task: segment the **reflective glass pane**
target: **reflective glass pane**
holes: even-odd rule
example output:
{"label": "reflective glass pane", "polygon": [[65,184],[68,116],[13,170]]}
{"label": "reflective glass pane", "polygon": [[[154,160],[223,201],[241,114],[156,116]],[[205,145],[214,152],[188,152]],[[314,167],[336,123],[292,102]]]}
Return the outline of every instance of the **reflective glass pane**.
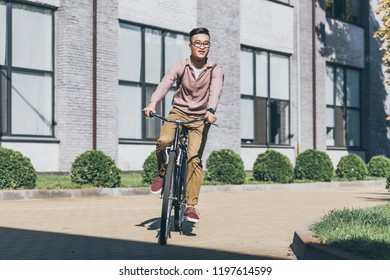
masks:
{"label": "reflective glass pane", "polygon": [[289,100],[289,57],[275,54],[270,54],[270,97],[278,99]]}
{"label": "reflective glass pane", "polygon": [[359,2],[361,1],[353,0],[344,0],[346,1],[345,6],[346,10],[345,14],[346,16],[345,20],[348,22],[353,22],[351,23],[359,24],[360,22],[360,6],[359,8],[360,3]]}
{"label": "reflective glass pane", "polygon": [[173,98],[176,91],[172,89],[171,89],[164,98],[165,99],[165,103],[164,106],[165,110],[164,113],[165,117],[167,117],[171,109],[173,108],[172,103]]}
{"label": "reflective glass pane", "polygon": [[5,133],[7,132],[7,110],[8,106],[7,105],[8,101],[7,94],[7,87],[8,81],[6,77],[7,77],[7,73],[5,69],[1,69],[0,72],[0,123],[0,132]]}
{"label": "reflective glass pane", "polygon": [[327,145],[330,146],[334,146],[335,144],[335,117],[334,119],[335,113],[334,108],[327,108],[326,113],[326,127],[327,141]]}
{"label": "reflective glass pane", "polygon": [[275,144],[289,144],[289,103],[285,101],[271,100],[270,105],[270,143]]}
{"label": "reflective glass pane", "polygon": [[[149,139],[156,139],[158,136],[160,132],[161,126],[161,120],[157,118],[146,118],[146,138]],[[146,87],[146,100],[148,101],[150,100],[152,95],[156,88],[157,87]],[[156,113],[161,115],[161,110],[162,106],[161,101],[156,107]]]}
{"label": "reflective glass pane", "polygon": [[123,80],[139,82],[141,78],[141,60],[142,56],[141,47],[142,47],[141,40],[141,28],[131,25],[120,23],[119,34],[119,79]]}
{"label": "reflective glass pane", "polygon": [[256,94],[257,96],[266,97],[268,96],[268,57],[267,53],[259,53],[261,54],[256,54]]}
{"label": "reflective glass pane", "polygon": [[174,64],[180,59],[184,58],[189,57],[190,53],[189,47],[188,44],[189,44],[189,40],[188,36],[186,36],[178,34],[171,33],[167,33],[165,37],[165,72],[167,72],[170,67]]}
{"label": "reflective glass pane", "polygon": [[326,104],[330,105],[334,105],[334,74],[333,69],[335,69],[331,66],[327,66],[326,69]]}
{"label": "reflective glass pane", "polygon": [[119,88],[118,111],[118,133],[120,138],[140,139],[142,136],[142,113],[141,109],[142,103],[142,91],[141,87],[135,86],[128,86],[120,85]]}
{"label": "reflective glass pane", "polygon": [[356,110],[348,110],[347,113],[347,145],[350,146],[359,147],[360,145],[360,112]]}
{"label": "reflective glass pane", "polygon": [[344,71],[342,68],[338,67],[336,69],[336,105],[340,106],[344,106],[344,100],[345,96],[344,89],[345,82],[344,81]]}
{"label": "reflective glass pane", "polygon": [[254,94],[253,81],[253,54],[251,51],[245,50],[241,50],[240,73],[241,94],[252,95]]}
{"label": "reflective glass pane", "polygon": [[241,99],[241,138],[246,140],[250,143],[252,143],[254,138],[254,107],[253,100],[251,99]]}
{"label": "reflective glass pane", "polygon": [[52,71],[52,11],[47,9],[46,9],[14,3],[12,11],[12,66]]}
{"label": "reflective glass pane", "polygon": [[52,135],[52,79],[51,75],[26,74],[15,72],[12,73],[12,106],[11,110],[12,114],[12,134],[39,135],[44,135],[48,136]]}
{"label": "reflective glass pane", "polygon": [[347,68],[346,75],[347,75],[346,80],[347,101],[347,106],[359,108],[360,106],[360,75],[359,71],[348,69]]}
{"label": "reflective glass pane", "polygon": [[156,30],[150,29],[145,29],[145,81],[149,83],[154,83],[156,84],[160,82],[161,78],[161,72],[162,50],[162,45],[161,32]]}
{"label": "reflective glass pane", "polygon": [[0,1],[0,65],[5,65],[6,45],[6,6],[4,2]]}

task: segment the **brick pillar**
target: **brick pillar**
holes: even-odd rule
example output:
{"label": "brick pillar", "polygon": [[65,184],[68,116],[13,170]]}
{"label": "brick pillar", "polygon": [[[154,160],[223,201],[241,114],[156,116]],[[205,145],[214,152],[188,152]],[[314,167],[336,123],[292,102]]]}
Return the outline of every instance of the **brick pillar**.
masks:
{"label": "brick pillar", "polygon": [[198,27],[202,26],[208,28],[210,32],[212,44],[209,57],[222,66],[225,76],[225,80],[223,94],[216,114],[218,118],[217,123],[221,126],[211,128],[205,153],[205,160],[212,150],[227,148],[231,149],[238,153],[240,152],[240,90],[240,0],[225,1],[219,0],[214,1],[198,0],[198,20],[197,18]]}

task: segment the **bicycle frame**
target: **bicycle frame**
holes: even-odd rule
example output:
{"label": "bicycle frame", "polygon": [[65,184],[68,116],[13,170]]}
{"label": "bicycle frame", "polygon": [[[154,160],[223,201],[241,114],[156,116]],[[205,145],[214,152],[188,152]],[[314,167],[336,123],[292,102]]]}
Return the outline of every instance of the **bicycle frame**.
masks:
{"label": "bicycle frame", "polygon": [[187,154],[187,131],[184,125],[200,121],[206,121],[206,118],[199,118],[189,121],[171,120],[154,113],[151,116],[159,118],[167,122],[175,123],[176,125],[173,142],[171,146],[166,149],[166,175],[164,181],[162,192],[163,201],[160,227],[159,242],[161,245],[165,245],[170,234],[171,215],[171,211],[174,207],[174,230],[181,232],[182,225],[184,220],[184,212],[186,204],[186,176]]}

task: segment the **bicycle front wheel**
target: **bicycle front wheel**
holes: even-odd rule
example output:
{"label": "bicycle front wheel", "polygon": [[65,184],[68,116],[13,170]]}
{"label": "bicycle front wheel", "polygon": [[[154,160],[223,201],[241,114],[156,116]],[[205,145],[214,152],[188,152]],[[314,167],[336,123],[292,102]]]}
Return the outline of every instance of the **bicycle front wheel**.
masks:
{"label": "bicycle front wheel", "polygon": [[174,204],[174,227],[175,231],[177,231],[181,232],[183,221],[184,223],[184,214],[186,206],[186,156],[183,156],[182,160],[181,158],[181,164],[179,169],[178,167],[178,174],[177,197],[177,203]]}
{"label": "bicycle front wheel", "polygon": [[176,154],[173,150],[169,154],[169,156],[163,190],[164,188],[163,196],[162,209],[160,227],[159,242],[161,245],[165,245],[170,234],[170,226],[171,214],[173,198],[173,193],[175,178]]}

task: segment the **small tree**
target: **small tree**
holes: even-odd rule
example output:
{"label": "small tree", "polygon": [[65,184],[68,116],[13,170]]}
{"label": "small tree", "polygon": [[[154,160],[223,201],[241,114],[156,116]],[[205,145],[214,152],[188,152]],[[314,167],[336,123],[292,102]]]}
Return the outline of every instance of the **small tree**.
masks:
{"label": "small tree", "polygon": [[382,155],[378,155],[380,156],[374,156],[372,157],[367,165],[368,172],[370,176],[377,177],[388,177],[390,174],[390,159]]}
{"label": "small tree", "polygon": [[268,181],[282,183],[291,183],[294,178],[294,169],[288,157],[274,150],[267,150],[265,153],[259,154],[254,164],[253,169],[253,176],[255,180],[260,181]]}
{"label": "small tree", "polygon": [[148,157],[146,159],[143,164],[143,171],[141,172],[142,178],[144,183],[146,183],[150,184],[153,180],[154,178],[158,176],[158,168],[156,151],[152,151]]}
{"label": "small tree", "polygon": [[355,154],[350,154],[342,157],[337,165],[336,171],[336,175],[341,178],[345,178],[349,180],[364,180],[366,177],[368,173],[366,165],[362,159],[362,158]]}
{"label": "small tree", "polygon": [[[378,5],[378,6],[375,12],[382,15],[382,18],[381,18],[383,25],[374,33],[374,37],[378,38],[381,40],[382,44],[380,48],[380,50],[384,51],[384,56],[383,54],[382,60],[387,68],[385,72],[390,74],[390,0],[379,0]],[[390,82],[388,78],[386,81],[387,84],[390,84]]]}
{"label": "small tree", "polygon": [[79,155],[72,164],[70,177],[71,176],[71,181],[77,184],[84,185],[90,184],[97,187],[106,187],[110,188],[119,187],[120,185],[121,176],[120,171],[117,167],[114,160],[103,152],[99,150],[89,150]]}
{"label": "small tree", "polygon": [[329,182],[333,177],[334,173],[334,169],[331,160],[328,155],[324,152],[311,149],[309,149],[299,154],[296,160],[296,164],[294,170],[296,179],[306,179],[316,181],[322,181]]}
{"label": "small tree", "polygon": [[36,171],[33,166],[30,159],[19,152],[11,149],[4,148],[0,148],[0,189],[4,189],[9,188],[13,189],[24,188],[34,188],[36,185],[37,175]]}
{"label": "small tree", "polygon": [[229,149],[224,149],[217,151],[213,151],[208,158],[206,162],[207,171],[206,175],[206,179],[210,181],[228,184],[240,184],[244,183],[246,175],[243,162],[240,156],[233,151]]}

